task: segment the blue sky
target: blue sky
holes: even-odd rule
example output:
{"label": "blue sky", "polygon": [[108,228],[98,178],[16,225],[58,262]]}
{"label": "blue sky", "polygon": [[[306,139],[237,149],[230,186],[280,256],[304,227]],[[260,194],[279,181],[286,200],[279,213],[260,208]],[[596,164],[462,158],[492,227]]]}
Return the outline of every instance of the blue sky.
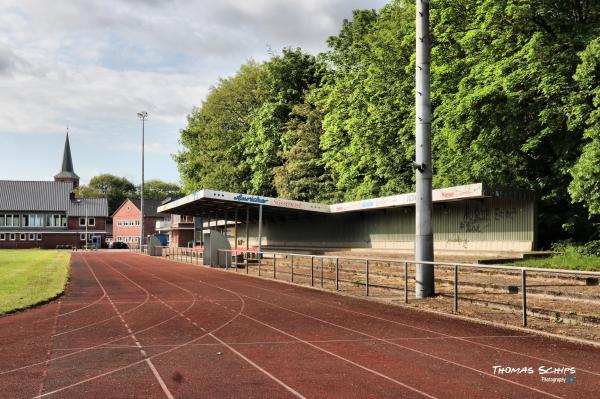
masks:
{"label": "blue sky", "polygon": [[194,1],[176,0],[3,0],[0,7],[0,180],[49,180],[59,170],[66,128],[69,127],[75,169],[84,183],[98,173],[112,173],[139,182],[141,177],[141,123],[135,114],[143,109],[150,115],[146,125],[146,179],[157,178],[175,182],[180,181],[176,166],[170,155],[178,151],[179,129],[185,127],[186,117],[194,106],[200,106],[210,87],[221,77],[230,76],[248,59],[265,60],[270,48],[278,52],[285,46],[297,46],[314,53],[325,50],[327,37],[337,33],[344,18],[349,18],[354,8],[380,8],[387,2],[382,0],[198,0]]}

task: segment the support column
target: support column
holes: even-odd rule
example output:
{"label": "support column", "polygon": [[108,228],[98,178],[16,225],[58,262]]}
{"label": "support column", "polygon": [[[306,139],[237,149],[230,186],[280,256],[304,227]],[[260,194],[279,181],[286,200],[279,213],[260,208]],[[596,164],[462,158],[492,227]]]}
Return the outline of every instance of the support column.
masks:
{"label": "support column", "polygon": [[234,247],[237,251],[238,243],[238,208],[236,207],[234,212],[235,226],[235,240]]}
{"label": "support column", "polygon": [[258,252],[262,252],[262,233],[263,213],[263,204],[259,205],[259,211],[258,230]]}
{"label": "support column", "polygon": [[249,207],[247,204],[246,209],[246,221],[245,225],[246,241],[246,249],[249,249]]}
{"label": "support column", "polygon": [[[416,156],[414,164],[416,171],[416,197],[415,220],[415,261],[433,261],[432,192],[431,122],[430,79],[430,51],[431,47],[429,27],[429,0],[416,0],[416,137]],[[434,265],[416,263],[416,285],[415,294],[417,298],[431,297],[435,295],[434,282]]]}

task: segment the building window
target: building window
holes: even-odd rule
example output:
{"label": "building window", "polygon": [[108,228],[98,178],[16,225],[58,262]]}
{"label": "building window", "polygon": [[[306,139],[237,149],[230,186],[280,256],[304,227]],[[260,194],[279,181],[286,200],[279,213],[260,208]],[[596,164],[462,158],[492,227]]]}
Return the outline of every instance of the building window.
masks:
{"label": "building window", "polygon": [[33,233],[29,233],[28,237],[30,241],[35,241],[35,234]]}
{"label": "building window", "polygon": [[14,233],[10,233],[9,238],[11,241],[15,241],[16,239],[16,234]]}
{"label": "building window", "polygon": [[41,233],[37,233],[37,240],[40,241],[42,240],[42,235]]}
{"label": "building window", "polygon": [[86,240],[86,236],[85,233],[80,233],[80,239],[81,241],[85,241]]}
{"label": "building window", "polygon": [[79,226],[85,226],[86,224],[86,218],[79,218]]}
{"label": "building window", "polygon": [[95,218],[88,218],[88,225],[91,226],[95,226]]}
{"label": "building window", "polygon": [[26,239],[26,235],[25,233],[21,233],[19,236],[19,240],[21,241],[25,241]]}
{"label": "building window", "polygon": [[5,234],[4,233],[0,233],[0,241],[4,241],[6,238]]}
{"label": "building window", "polygon": [[0,227],[2,227],[6,226],[6,218],[4,214],[0,214]]}

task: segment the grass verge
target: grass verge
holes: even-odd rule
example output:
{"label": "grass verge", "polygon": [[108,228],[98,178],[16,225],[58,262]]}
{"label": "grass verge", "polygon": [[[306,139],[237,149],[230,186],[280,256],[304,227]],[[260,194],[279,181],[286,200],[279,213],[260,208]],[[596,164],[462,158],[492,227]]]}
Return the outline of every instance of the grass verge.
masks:
{"label": "grass verge", "polygon": [[535,267],[553,268],[590,271],[600,271],[600,256],[588,255],[582,254],[572,247],[567,247],[563,253],[546,258],[539,258],[527,259],[510,263],[518,266]]}
{"label": "grass verge", "polygon": [[27,308],[55,297],[64,291],[68,278],[69,271],[70,253],[50,250],[0,250],[0,315]]}

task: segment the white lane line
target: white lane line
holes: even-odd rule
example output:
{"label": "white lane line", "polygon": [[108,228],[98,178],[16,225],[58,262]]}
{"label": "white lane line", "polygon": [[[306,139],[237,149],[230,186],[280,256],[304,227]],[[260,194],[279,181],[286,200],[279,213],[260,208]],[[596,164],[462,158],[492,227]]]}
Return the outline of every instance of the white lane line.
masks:
{"label": "white lane line", "polygon": [[340,325],[311,315],[273,304],[273,303],[248,296],[249,295],[239,294],[242,296],[271,306],[280,309],[293,313],[342,329],[374,339],[421,355],[445,362],[452,365],[470,370],[474,372],[494,378],[505,382],[543,394],[558,399],[562,399],[562,397],[547,392],[512,380],[506,379],[497,375],[460,363],[426,352],[416,349],[382,338],[351,328]]}
{"label": "white lane line", "polygon": [[[363,332],[332,323],[306,314],[275,305],[273,303],[265,301],[245,295],[236,293],[236,295],[243,296],[247,298],[256,300],[278,308],[302,315],[328,324],[364,335],[380,341],[385,342],[422,355],[446,362],[455,366],[462,367],[478,373],[502,380],[503,381],[531,390],[556,398],[560,398],[560,397],[533,387],[532,387],[494,375],[490,373],[480,370],[431,354],[398,344],[394,342],[380,338],[372,336]],[[232,281],[219,278],[219,280],[231,282]],[[196,281],[208,285],[212,285],[198,280]],[[249,316],[243,314],[244,318]],[[444,335],[446,334],[438,333],[440,335]],[[234,291],[226,290],[232,292]]]}
{"label": "white lane line", "polygon": [[[334,309],[343,311],[348,313],[355,314],[417,330],[428,332],[440,335],[447,338],[467,342],[472,344],[513,354],[519,356],[555,364],[566,367],[574,367],[579,371],[589,374],[600,376],[600,373],[584,368],[571,365],[565,362],[549,359],[510,350],[505,348],[499,347],[493,345],[471,340],[473,338],[479,338],[481,337],[463,337],[455,336],[434,330],[405,323],[370,314],[352,310],[331,304],[308,299],[299,295],[295,295],[280,291],[276,291],[252,284],[238,282],[236,283],[279,295],[289,296],[288,297],[310,303],[315,303],[321,306],[326,306]],[[521,337],[536,338],[541,338],[537,335],[529,334]],[[217,278],[223,281],[230,281],[222,278]],[[362,300],[358,297],[353,297],[353,299]],[[269,280],[276,283],[278,280]],[[334,295],[333,291],[327,294]],[[299,284],[298,288],[303,288]],[[486,338],[486,336],[482,336],[481,338]]]}
{"label": "white lane line", "polygon": [[[278,329],[243,313],[245,306],[245,301],[242,296],[242,295],[232,290],[204,282],[201,280],[195,280],[202,284],[228,292],[229,292],[238,297],[244,306],[240,312],[240,316],[248,318],[266,326],[312,347],[320,351],[328,354],[338,359],[353,365],[361,369],[369,372],[392,382],[408,389],[423,396],[433,399],[438,399],[438,398],[386,375],[381,373],[329,351],[311,343],[303,340],[293,335]],[[143,272],[154,276],[163,281],[193,295],[193,293],[185,288],[161,278],[149,272]],[[215,304],[228,310],[229,308],[219,303],[215,303]],[[271,378],[275,378],[275,377],[267,373],[260,368],[258,368]],[[246,361],[251,362],[244,355],[238,354]],[[280,384],[283,384],[279,379],[273,379]],[[208,334],[214,337],[214,338],[218,340],[218,338],[212,334]],[[233,348],[229,347],[233,352]],[[234,351],[236,354],[240,352]]]}
{"label": "white lane line", "polygon": [[[146,363],[147,363],[158,382],[162,389],[168,399],[173,399],[173,397],[167,386],[155,367],[151,360],[146,356],[145,351],[140,350],[141,355],[145,358]],[[120,312],[116,306],[112,301],[111,297],[107,294],[108,300],[121,321],[129,333],[132,339],[138,348],[142,348],[136,336],[132,332],[132,331],[127,323],[123,318]],[[101,286],[103,285],[98,280]]]}
{"label": "white lane line", "polygon": [[247,357],[242,354],[213,334],[207,334],[216,340],[235,354],[263,373],[276,382],[288,391],[294,395],[299,398],[306,399],[306,397],[301,394],[279,379],[257,364]]}
{"label": "white lane line", "polygon": [[404,383],[370,368],[360,364],[336,354],[302,339],[259,320],[245,314],[240,315],[255,322],[263,325],[276,331],[299,341],[320,351],[328,354],[338,359],[353,365],[359,368],[383,378],[421,395],[433,399],[438,399],[436,397]]}
{"label": "white lane line", "polygon": [[[241,358],[272,380],[297,397],[302,399],[306,399],[304,396],[257,364],[220,339],[210,332],[206,334],[219,342],[233,353]],[[139,269],[124,262],[127,265],[132,268],[153,276],[158,279],[172,286],[189,294],[195,299],[197,295],[183,287],[163,279],[149,272]],[[245,301],[241,296],[234,293],[239,299],[237,303],[241,302],[242,306],[238,316],[241,315],[245,307]],[[230,292],[229,290],[219,287],[215,288]],[[220,303],[215,305],[223,307]],[[204,327],[200,329],[204,331]],[[161,302],[163,301],[159,298],[158,298]],[[192,322],[195,326],[197,324]],[[168,304],[164,303],[167,307]],[[229,310],[231,309],[225,308]]]}

